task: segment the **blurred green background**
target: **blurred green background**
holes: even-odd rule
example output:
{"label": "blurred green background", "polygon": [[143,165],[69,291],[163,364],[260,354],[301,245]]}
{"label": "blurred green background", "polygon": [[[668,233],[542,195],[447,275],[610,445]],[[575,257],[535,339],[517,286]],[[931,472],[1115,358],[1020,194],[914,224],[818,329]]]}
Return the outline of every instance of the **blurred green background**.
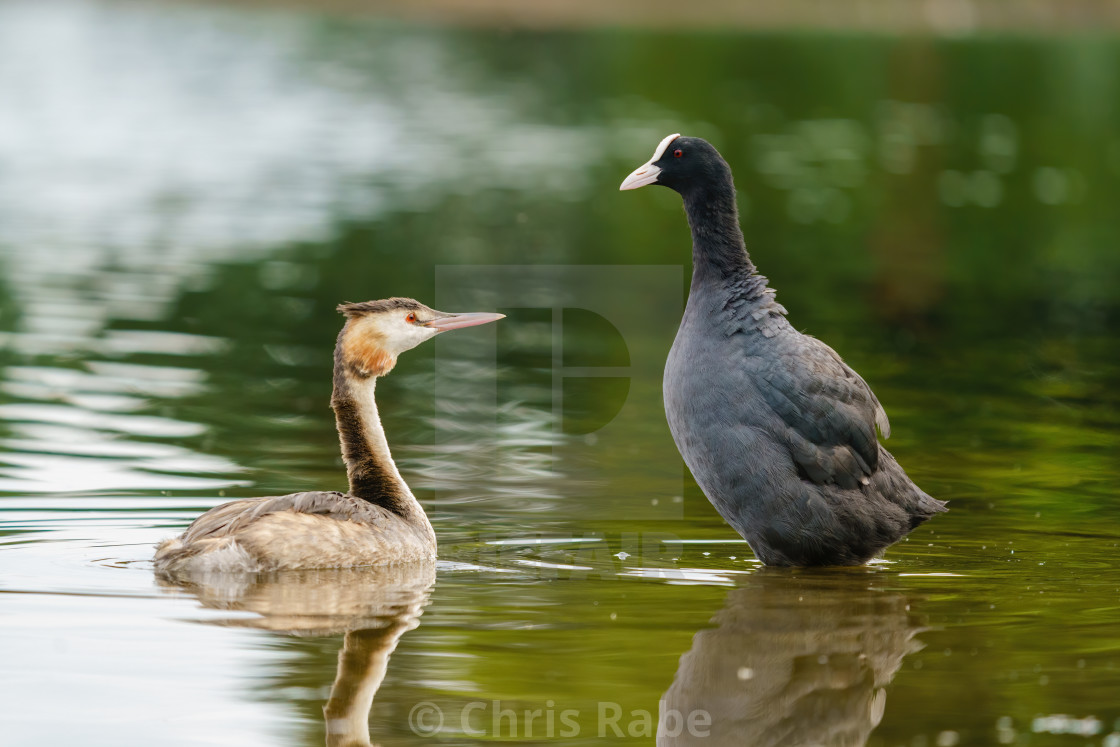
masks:
{"label": "blurred green background", "polygon": [[[119,721],[172,709],[206,716],[175,738],[156,715],[133,726],[136,738],[194,743],[244,730],[244,743],[322,744],[321,706],[335,671],[340,635],[301,640],[259,631],[198,632],[195,597],[156,593],[146,565],[153,544],[225,498],[344,487],[328,400],[337,303],[404,294],[435,304],[438,267],[601,266],[608,285],[621,265],[679,268],[680,292],[616,282],[611,292],[657,331],[626,339],[597,315],[564,308],[562,335],[547,291],[497,326],[497,366],[468,334],[407,354],[377,392],[393,451],[440,535],[442,567],[419,629],[404,635],[373,706],[372,735],[383,744],[420,742],[406,722],[414,703],[433,700],[452,713],[478,698],[522,709],[579,708],[582,744],[597,743],[592,715],[601,700],[656,712],[658,700],[711,706],[749,679],[754,712],[732,697],[726,742],[911,744],[1066,744],[1119,738],[1120,578],[1116,572],[1120,353],[1120,40],[1115,3],[990,2],[725,4],[451,3],[11,2],[0,4],[0,563],[11,634],[0,653],[12,674],[1,687],[18,743],[34,743],[49,703],[25,683],[43,681],[78,699],[76,672],[95,672],[105,686],[85,694],[90,711],[58,719],[57,734],[120,745]],[[748,249],[799,329],[829,342],[875,389],[892,419],[890,448],[920,486],[952,507],[887,554],[888,563],[853,575],[762,573],[676,461],[660,405],[660,370],[634,367],[626,376],[558,379],[557,365],[624,367],[668,350],[687,286],[690,239],[678,196],[664,189],[619,194],[618,184],[671,131],[708,138],[733,166]],[[1098,717],[1092,735],[1053,734],[1083,726],[1039,717]],[[800,681],[821,708],[784,711]],[[496,381],[496,408],[480,407],[472,386]],[[774,725],[773,716],[822,727],[814,736]],[[457,744],[500,740],[454,730],[441,735]],[[148,680],[111,672],[157,664]],[[112,595],[140,599],[125,617]]]}

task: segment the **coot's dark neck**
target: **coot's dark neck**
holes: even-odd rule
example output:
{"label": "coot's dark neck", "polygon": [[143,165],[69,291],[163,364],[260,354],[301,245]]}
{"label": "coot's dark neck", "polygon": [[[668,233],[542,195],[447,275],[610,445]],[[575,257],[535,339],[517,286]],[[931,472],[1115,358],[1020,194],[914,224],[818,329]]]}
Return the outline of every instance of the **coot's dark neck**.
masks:
{"label": "coot's dark neck", "polygon": [[681,191],[693,239],[693,279],[726,279],[754,273],[754,267],[746,250],[743,235],[740,227],[734,186],[729,174],[708,184]]}
{"label": "coot's dark neck", "polygon": [[381,506],[422,527],[430,527],[422,508],[400,475],[391,456],[374,397],[376,377],[353,370],[343,359],[341,343],[335,353],[334,382],[331,404],[334,411],[349,482],[349,494]]}

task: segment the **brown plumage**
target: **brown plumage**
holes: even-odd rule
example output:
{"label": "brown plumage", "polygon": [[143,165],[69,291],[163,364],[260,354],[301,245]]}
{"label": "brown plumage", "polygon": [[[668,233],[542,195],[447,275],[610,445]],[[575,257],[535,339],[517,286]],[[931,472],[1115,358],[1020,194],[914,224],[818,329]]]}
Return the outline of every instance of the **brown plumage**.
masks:
{"label": "brown plumage", "polygon": [[373,397],[376,379],[392,369],[398,355],[443,331],[495,321],[503,315],[486,313],[452,314],[435,311],[411,299],[393,298],[385,300],[341,305],[337,309],[348,317],[336,343],[334,362],[334,387],[331,400],[349,481],[349,492],[307,492],[275,497],[245,499],[223,504],[203,514],[179,537],[159,544],[154,560],[157,570],[168,572],[258,571],[361,566],[434,559],[437,541],[430,523],[393,462]]}

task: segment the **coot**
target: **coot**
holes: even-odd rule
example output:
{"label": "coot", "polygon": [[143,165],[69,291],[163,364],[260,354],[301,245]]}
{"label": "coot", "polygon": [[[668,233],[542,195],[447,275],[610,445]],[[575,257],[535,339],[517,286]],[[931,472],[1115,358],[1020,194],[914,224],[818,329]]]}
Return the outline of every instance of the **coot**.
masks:
{"label": "coot", "polygon": [[888,417],[870,387],[827,344],[795,330],[746,251],[739,223],[731,169],[714,147],[704,140],[673,134],[662,140],[650,160],[624,179],[622,191],[657,183],[681,194],[693,238],[693,275],[687,305],[666,365],[663,388],[667,418],[677,447],[705,495],[767,565],[858,565],[869,560],[946,506],[917,487],[876,437],[876,430],[889,437]]}

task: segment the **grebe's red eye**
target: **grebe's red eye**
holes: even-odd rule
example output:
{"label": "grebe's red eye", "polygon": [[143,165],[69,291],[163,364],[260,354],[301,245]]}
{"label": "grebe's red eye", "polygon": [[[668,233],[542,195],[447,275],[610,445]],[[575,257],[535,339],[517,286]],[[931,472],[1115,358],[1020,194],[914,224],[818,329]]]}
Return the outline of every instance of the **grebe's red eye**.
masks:
{"label": "grebe's red eye", "polygon": [[676,149],[674,152],[674,157],[678,158],[682,157],[683,153],[684,152],[680,149]]}
{"label": "grebe's red eye", "polygon": [[416,314],[414,313],[409,313],[406,318],[407,323],[415,323],[417,319]]}

